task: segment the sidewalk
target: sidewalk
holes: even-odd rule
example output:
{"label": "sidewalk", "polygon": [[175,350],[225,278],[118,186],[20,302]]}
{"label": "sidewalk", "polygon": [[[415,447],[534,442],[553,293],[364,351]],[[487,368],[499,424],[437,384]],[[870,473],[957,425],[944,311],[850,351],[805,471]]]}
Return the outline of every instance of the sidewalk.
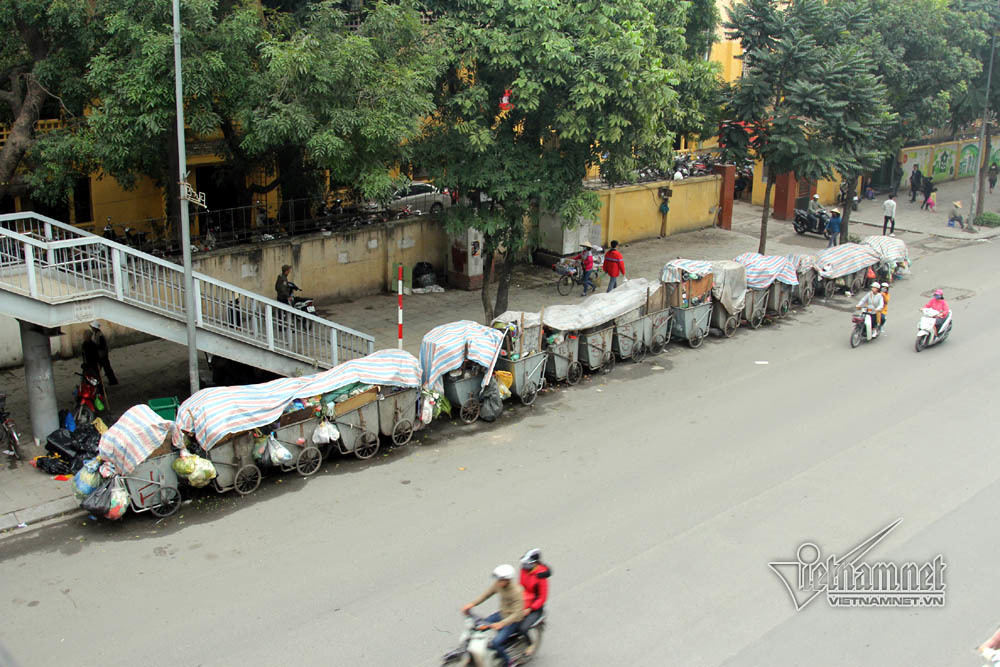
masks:
{"label": "sidewalk", "polygon": [[[24,395],[23,368],[0,371],[3,389],[8,395],[8,406],[25,443],[22,447],[23,460],[0,468],[0,531],[10,530],[22,523],[30,524],[79,510],[72,494],[71,481],[56,481],[27,464],[26,460],[45,452],[29,442],[28,408]],[[714,228],[668,237],[622,245],[629,278],[657,278],[664,263],[672,258],[725,259],[757,249],[761,209],[742,202],[735,202],[732,232]],[[185,347],[160,340],[111,350],[111,361],[122,384],[108,389],[111,408],[105,422],[109,425],[132,404],[166,396],[188,397],[187,358]],[[437,325],[461,319],[483,321],[480,291],[448,290],[444,292],[404,296],[404,348],[416,356],[424,333]],[[395,295],[378,294],[335,303],[317,303],[319,314],[375,336],[377,349],[396,348],[397,314]],[[524,266],[516,269],[509,296],[509,309],[536,311],[553,304],[581,302],[578,292],[562,298],[555,289],[556,275],[546,267]],[[815,235],[796,235],[790,222],[770,219],[767,254],[814,253],[827,246],[825,240]],[[911,205],[901,203],[897,236],[907,242],[912,259],[974,241],[973,234],[959,233],[952,242],[919,232],[902,231],[905,208]],[[56,386],[61,406],[69,407],[77,380],[78,360],[56,360],[54,364]],[[881,223],[881,203],[866,202],[859,213],[878,210],[879,232]],[[906,214],[920,220],[921,211]],[[203,364],[202,377],[208,376]]]}
{"label": "sidewalk", "polygon": [[[919,195],[914,203],[909,202],[909,190],[901,191],[897,194],[896,227],[897,237],[901,231],[957,239],[991,238],[1000,235],[1000,228],[980,227],[975,234],[964,231],[956,227],[947,227],[947,220],[954,201],[961,201],[964,215],[968,215],[971,200],[972,180],[966,179],[941,183],[936,194],[937,205],[934,212],[919,209],[924,197]],[[881,234],[883,221],[883,204],[887,195],[880,195],[873,201],[862,200],[858,211],[852,212],[851,221],[852,233],[861,236]],[[1000,213],[1000,189],[991,196],[987,191],[984,202],[984,211]],[[854,227],[855,222],[863,222],[866,228],[863,232]]]}

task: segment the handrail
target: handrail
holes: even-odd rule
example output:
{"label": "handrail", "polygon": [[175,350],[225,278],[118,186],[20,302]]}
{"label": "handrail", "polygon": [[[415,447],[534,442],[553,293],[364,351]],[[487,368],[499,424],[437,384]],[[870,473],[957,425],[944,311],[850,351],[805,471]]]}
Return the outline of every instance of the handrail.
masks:
{"label": "handrail", "polygon": [[[32,298],[50,302],[78,300],[100,294],[176,319],[186,319],[183,271],[178,265],[35,213],[0,215],[0,288],[29,293]],[[196,326],[283,355],[307,360],[319,366],[332,366],[342,361],[372,353],[374,346],[374,337],[194,271]],[[16,223],[25,233],[9,228],[9,223]],[[19,278],[22,266],[27,284]],[[52,240],[38,242],[32,235]]]}

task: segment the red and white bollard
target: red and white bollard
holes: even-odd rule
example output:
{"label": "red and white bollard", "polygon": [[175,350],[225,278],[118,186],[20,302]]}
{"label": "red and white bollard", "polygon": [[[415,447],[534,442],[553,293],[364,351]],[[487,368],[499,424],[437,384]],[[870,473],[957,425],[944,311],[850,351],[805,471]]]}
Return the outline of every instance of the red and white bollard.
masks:
{"label": "red and white bollard", "polygon": [[402,349],[403,345],[403,266],[400,262],[398,266],[397,297],[398,295],[398,349]]}

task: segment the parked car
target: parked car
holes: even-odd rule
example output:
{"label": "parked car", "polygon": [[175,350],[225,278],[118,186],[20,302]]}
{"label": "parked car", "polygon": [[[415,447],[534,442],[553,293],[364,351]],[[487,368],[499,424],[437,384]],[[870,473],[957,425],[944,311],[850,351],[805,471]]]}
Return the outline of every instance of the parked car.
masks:
{"label": "parked car", "polygon": [[[417,211],[434,214],[440,213],[443,209],[452,205],[452,199],[447,187],[443,192],[429,182],[414,181],[408,186],[397,191],[393,196],[387,207],[391,211],[397,212],[407,208],[411,211]],[[383,209],[377,202],[369,201],[365,206],[365,211],[377,211]]]}

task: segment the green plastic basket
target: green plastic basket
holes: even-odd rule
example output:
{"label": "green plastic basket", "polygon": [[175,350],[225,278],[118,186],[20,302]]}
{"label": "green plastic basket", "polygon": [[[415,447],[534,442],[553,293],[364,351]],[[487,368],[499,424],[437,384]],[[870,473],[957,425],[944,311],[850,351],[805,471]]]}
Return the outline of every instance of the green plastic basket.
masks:
{"label": "green plastic basket", "polygon": [[148,400],[148,404],[153,411],[163,418],[172,421],[175,419],[179,404],[177,397],[168,397]]}

